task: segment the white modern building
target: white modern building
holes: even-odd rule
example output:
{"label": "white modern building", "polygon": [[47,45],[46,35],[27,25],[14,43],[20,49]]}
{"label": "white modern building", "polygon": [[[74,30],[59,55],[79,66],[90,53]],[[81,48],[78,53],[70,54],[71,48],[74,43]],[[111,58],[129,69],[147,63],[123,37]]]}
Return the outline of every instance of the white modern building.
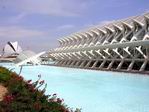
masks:
{"label": "white modern building", "polygon": [[46,51],[37,54],[32,51],[28,50],[21,52],[16,58],[14,61],[14,62],[16,66],[29,65],[27,64],[36,65],[40,65],[42,60],[41,60],[40,56],[46,53],[44,52]]}
{"label": "white modern building", "polygon": [[8,43],[4,46],[3,51],[2,57],[3,56],[5,57],[10,56],[15,56],[19,54],[21,51],[22,53],[22,48],[20,46],[17,41],[15,42],[6,42]]}
{"label": "white modern building", "polygon": [[60,45],[59,47],[49,51],[49,56],[54,57],[56,61],[54,65],[61,66],[71,67],[84,68],[94,69],[105,70],[128,71],[129,72],[136,71],[138,72],[149,71],[149,13],[146,13],[141,15],[127,18],[125,19],[114,21],[108,24],[106,24],[102,26],[96,26],[84,31],[78,32],[65,37],[58,40]]}

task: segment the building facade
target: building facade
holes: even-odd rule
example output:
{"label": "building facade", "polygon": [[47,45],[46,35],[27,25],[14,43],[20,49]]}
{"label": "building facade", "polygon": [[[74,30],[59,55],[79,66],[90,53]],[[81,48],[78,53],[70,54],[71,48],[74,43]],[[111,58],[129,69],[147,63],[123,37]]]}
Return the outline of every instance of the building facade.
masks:
{"label": "building facade", "polygon": [[3,57],[16,56],[20,53],[22,52],[22,48],[20,46],[17,41],[15,42],[7,42],[7,43],[4,47],[2,53],[2,55]]}
{"label": "building facade", "polygon": [[143,72],[149,71],[149,13],[146,13],[141,15],[127,18],[125,19],[114,21],[108,24],[106,24],[102,26],[96,26],[84,31],[78,32],[65,37],[58,40],[60,45],[59,47],[49,51],[49,56],[54,57],[55,61],[55,65],[60,66],[72,67],[79,68],[87,68],[91,69],[108,70],[125,71],[132,72],[132,71]]}

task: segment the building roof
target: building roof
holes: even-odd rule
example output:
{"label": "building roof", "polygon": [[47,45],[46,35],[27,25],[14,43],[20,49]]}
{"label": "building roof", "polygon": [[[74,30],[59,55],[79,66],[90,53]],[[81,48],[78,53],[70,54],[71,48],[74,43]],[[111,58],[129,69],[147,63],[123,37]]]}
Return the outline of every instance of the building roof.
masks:
{"label": "building roof", "polygon": [[15,42],[6,42],[8,43],[4,46],[3,51],[3,56],[10,56],[20,54],[18,53],[22,52],[22,49],[19,45],[17,41]]}

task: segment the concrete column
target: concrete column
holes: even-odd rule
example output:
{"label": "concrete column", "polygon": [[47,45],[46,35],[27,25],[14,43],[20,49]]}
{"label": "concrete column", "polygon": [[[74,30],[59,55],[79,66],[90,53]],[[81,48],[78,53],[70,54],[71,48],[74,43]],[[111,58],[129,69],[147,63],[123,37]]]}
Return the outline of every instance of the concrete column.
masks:
{"label": "concrete column", "polygon": [[73,67],[76,61],[75,59],[70,65],[70,67]]}
{"label": "concrete column", "polygon": [[80,37],[76,36],[77,42],[76,46],[78,47],[79,46],[81,42]]}
{"label": "concrete column", "polygon": [[65,58],[66,60],[71,59],[71,55],[69,53],[65,53]]}
{"label": "concrete column", "polygon": [[77,43],[76,37],[74,36],[72,36],[71,39],[72,39],[72,43],[70,47],[70,49],[74,48],[74,47]]}
{"label": "concrete column", "polygon": [[62,59],[58,65],[61,65],[64,61]]}
{"label": "concrete column", "polygon": [[69,48],[70,42],[71,41],[67,38],[65,38],[66,42],[66,47],[65,45],[64,50]]}
{"label": "concrete column", "polygon": [[105,56],[99,51],[101,50],[96,50],[98,51],[94,51],[97,52],[104,60],[105,58]]}
{"label": "concrete column", "polygon": [[80,66],[82,62],[82,59],[78,64],[77,66],[80,67]]}
{"label": "concrete column", "polygon": [[83,57],[80,51],[79,52],[75,52],[75,54],[77,57],[77,59],[79,59]]}
{"label": "concrete column", "polygon": [[102,51],[104,51],[108,56],[112,56],[111,55],[109,52],[109,48],[108,48]]}
{"label": "concrete column", "polygon": [[86,61],[85,59],[80,65],[79,67],[82,67],[80,68],[85,67],[84,65]]}
{"label": "concrete column", "polygon": [[111,69],[112,66],[115,60],[112,60],[107,69]]}
{"label": "concrete column", "polygon": [[63,59],[60,65],[61,66],[65,63],[65,59],[64,61]]}
{"label": "concrete column", "polygon": [[148,61],[146,60],[145,60],[141,67],[139,71],[144,71],[144,70],[146,66]]}
{"label": "concrete column", "polygon": [[59,66],[61,64],[62,60],[61,59],[57,65]]}
{"label": "concrete column", "polygon": [[66,65],[69,66],[72,64],[73,60],[72,59],[69,63],[69,64]]}
{"label": "concrete column", "polygon": [[65,59],[66,56],[62,53],[60,53],[57,55],[61,58],[59,59]]}
{"label": "concrete column", "polygon": [[62,43],[63,44],[61,40],[62,39],[58,39],[59,45],[59,47],[62,47]]}
{"label": "concrete column", "polygon": [[79,38],[75,35],[74,34],[74,38],[76,41],[75,46],[74,44],[73,48],[77,48],[80,42]]}
{"label": "concrete column", "polygon": [[55,54],[54,55],[54,56],[56,60],[63,59],[63,56],[59,53]]}
{"label": "concrete column", "polygon": [[69,49],[70,47],[73,43],[73,39],[71,37],[67,38],[69,39]]}
{"label": "concrete column", "polygon": [[70,66],[72,64],[73,60],[71,60],[68,66]]}
{"label": "concrete column", "polygon": [[68,38],[66,38],[67,42],[67,47],[69,47],[71,43],[71,40]]}
{"label": "concrete column", "polygon": [[92,40],[93,45],[96,45],[97,42],[99,37],[97,34],[94,38],[93,42]]}
{"label": "concrete column", "polygon": [[88,39],[87,44],[88,45],[90,45],[91,41],[92,43],[93,37],[88,33],[86,33]]}
{"label": "concrete column", "polygon": [[[143,37],[139,36],[141,32],[142,33],[144,30],[144,29],[143,27],[140,31],[135,34],[134,35],[131,40],[131,41],[136,40],[143,40]],[[140,39],[140,37],[141,37],[141,38]]]}
{"label": "concrete column", "polygon": [[106,32],[109,32],[109,35],[106,40],[107,40],[107,43],[111,43],[114,38],[114,33],[115,33],[112,29],[108,28],[109,31]]}
{"label": "concrete column", "polygon": [[57,65],[58,61],[57,61],[53,64],[56,65]]}
{"label": "concrete column", "polygon": [[69,60],[65,60],[63,64],[61,65],[64,66],[65,66],[68,61]]}
{"label": "concrete column", "polygon": [[104,40],[105,42],[107,37],[107,32],[105,35],[101,37],[100,42],[100,43],[104,45],[105,44]]}
{"label": "concrete column", "polygon": [[84,51],[80,52],[82,55],[88,59],[90,59],[90,57],[87,53],[87,51]]}
{"label": "concrete column", "polygon": [[66,64],[68,66],[71,62],[73,60],[69,60]]}
{"label": "concrete column", "polygon": [[90,68],[95,68],[97,64],[99,61],[100,60],[96,60],[92,67]]}
{"label": "concrete column", "polygon": [[81,41],[78,47],[79,48],[83,47],[83,46],[85,42],[85,37],[81,35],[80,34],[81,38]]}
{"label": "concrete column", "polygon": [[130,32],[123,36],[123,37],[120,42],[121,44],[122,42],[122,40],[126,40],[126,38],[134,31],[130,31]]}
{"label": "concrete column", "polygon": [[83,34],[81,34],[82,39],[81,42],[81,46],[84,47],[87,42],[87,37]]}
{"label": "concrete column", "polygon": [[129,55],[133,57],[129,50],[128,51],[129,47],[123,48],[123,50]]}
{"label": "concrete column", "polygon": [[92,60],[91,60],[86,64],[85,68],[89,67],[90,63],[91,65]]}
{"label": "concrete column", "polygon": [[[136,49],[144,58],[148,58],[147,57],[143,52],[141,49],[142,46],[138,46],[140,47],[136,47]],[[145,49],[145,48],[144,47],[144,49]]]}
{"label": "concrete column", "polygon": [[87,51],[86,54],[91,57],[94,57],[95,56],[93,52],[93,50],[89,50],[91,51]]}
{"label": "concrete column", "polygon": [[107,29],[107,32],[106,37],[101,40],[102,42],[101,41],[102,45],[107,44],[109,44],[108,39],[110,35],[109,31]]}
{"label": "concrete column", "polygon": [[135,62],[135,60],[132,60],[132,61],[129,66],[128,65],[127,71],[131,71]]}
{"label": "concrete column", "polygon": [[61,48],[64,47],[65,43],[66,42],[62,39],[61,38],[62,44]]}
{"label": "concrete column", "polygon": [[72,60],[77,59],[78,59],[78,56],[73,52],[74,53],[70,53],[71,57]]}
{"label": "concrete column", "polygon": [[91,39],[89,46],[94,46],[97,40],[98,40],[98,36],[95,32],[91,31],[90,34],[91,38],[92,36],[92,41]]}
{"label": "concrete column", "polygon": [[64,64],[62,65],[65,66],[66,66],[68,61],[70,60],[66,60]]}
{"label": "concrete column", "polygon": [[94,50],[91,52],[93,53],[95,58],[98,59],[96,58],[101,58],[101,56]]}
{"label": "concrete column", "polygon": [[119,64],[117,68],[115,69],[120,70],[124,62],[124,60],[122,60]]}
{"label": "concrete column", "polygon": [[81,50],[80,55],[81,53],[82,57],[84,57],[84,59],[89,59],[88,55],[83,51],[83,53]]}
{"label": "concrete column", "polygon": [[74,57],[70,54],[72,53],[67,53],[67,55],[69,58],[67,59],[73,59]]}
{"label": "concrete column", "polygon": [[77,33],[78,41],[77,48],[81,46],[82,41],[82,37],[78,34]]}
{"label": "concrete column", "polygon": [[103,43],[103,42],[106,38],[105,34],[104,33],[100,33],[102,34],[98,36],[98,41],[97,39],[96,45],[99,45]]}
{"label": "concrete column", "polygon": [[61,59],[63,58],[59,56],[61,55],[60,54],[54,54],[55,59],[58,59],[56,60]]}
{"label": "concrete column", "polygon": [[99,67],[99,69],[102,69],[107,60],[103,60],[103,61]]}
{"label": "concrete column", "polygon": [[112,49],[114,53],[115,52],[119,57],[120,55],[120,58],[125,58],[118,52],[118,48],[114,49]]}
{"label": "concrete column", "polygon": [[61,60],[56,63],[55,64],[55,65],[59,65],[61,61]]}
{"label": "concrete column", "polygon": [[78,62],[74,65],[77,67],[79,67],[79,63],[82,62],[78,60]]}
{"label": "concrete column", "polygon": [[116,41],[119,37],[123,32],[123,27],[122,27],[115,25],[114,24],[115,30],[120,31],[115,37]]}
{"label": "concrete column", "polygon": [[64,37],[63,41],[64,39],[64,48],[67,46],[68,42]]}

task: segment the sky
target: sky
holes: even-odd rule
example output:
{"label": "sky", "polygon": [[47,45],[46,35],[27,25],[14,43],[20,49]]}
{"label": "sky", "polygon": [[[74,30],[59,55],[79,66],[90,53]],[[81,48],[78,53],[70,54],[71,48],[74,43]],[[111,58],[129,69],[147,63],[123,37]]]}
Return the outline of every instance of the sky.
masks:
{"label": "sky", "polygon": [[58,47],[58,43],[57,39],[67,36],[75,32],[88,28],[92,26],[106,23],[110,21],[126,18],[132,16],[139,15],[149,11],[149,0],[0,0],[0,51],[8,41],[18,41],[23,50],[32,50],[36,52],[47,51],[52,48]]}

